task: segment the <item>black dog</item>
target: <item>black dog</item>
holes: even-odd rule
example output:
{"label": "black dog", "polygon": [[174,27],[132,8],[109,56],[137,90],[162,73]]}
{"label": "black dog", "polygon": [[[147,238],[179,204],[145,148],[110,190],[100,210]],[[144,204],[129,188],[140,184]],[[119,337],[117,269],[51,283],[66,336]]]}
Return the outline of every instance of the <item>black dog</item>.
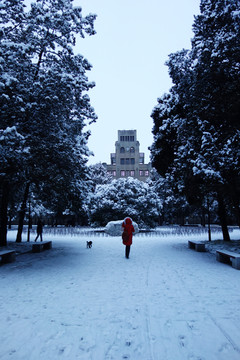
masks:
{"label": "black dog", "polygon": [[86,241],[86,246],[87,248],[91,248],[92,246],[92,241]]}

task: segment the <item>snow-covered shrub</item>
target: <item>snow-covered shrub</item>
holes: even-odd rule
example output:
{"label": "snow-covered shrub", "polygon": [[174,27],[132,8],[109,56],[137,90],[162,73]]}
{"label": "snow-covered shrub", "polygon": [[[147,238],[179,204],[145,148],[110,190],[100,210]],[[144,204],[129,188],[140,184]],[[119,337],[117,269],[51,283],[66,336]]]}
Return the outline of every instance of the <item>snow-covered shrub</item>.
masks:
{"label": "snow-covered shrub", "polygon": [[114,221],[125,218],[126,216],[130,216],[140,227],[146,227],[151,228],[157,226],[162,205],[160,200],[152,188],[152,187],[145,183],[133,178],[121,178],[113,181],[109,184],[102,185],[98,185],[95,191],[91,196],[89,204],[89,215],[91,226],[105,226],[110,221]]}

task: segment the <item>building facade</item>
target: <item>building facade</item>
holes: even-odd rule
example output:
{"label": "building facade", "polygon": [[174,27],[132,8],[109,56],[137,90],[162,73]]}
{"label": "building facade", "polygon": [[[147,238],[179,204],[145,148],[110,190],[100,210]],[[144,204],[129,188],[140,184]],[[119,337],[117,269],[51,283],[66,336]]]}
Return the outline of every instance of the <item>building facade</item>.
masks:
{"label": "building facade", "polygon": [[112,175],[114,179],[132,177],[145,182],[150,175],[151,165],[150,163],[146,164],[144,162],[144,153],[140,152],[139,149],[140,145],[137,139],[137,130],[118,130],[118,139],[115,144],[115,153],[110,153],[110,165],[106,164],[108,173]]}

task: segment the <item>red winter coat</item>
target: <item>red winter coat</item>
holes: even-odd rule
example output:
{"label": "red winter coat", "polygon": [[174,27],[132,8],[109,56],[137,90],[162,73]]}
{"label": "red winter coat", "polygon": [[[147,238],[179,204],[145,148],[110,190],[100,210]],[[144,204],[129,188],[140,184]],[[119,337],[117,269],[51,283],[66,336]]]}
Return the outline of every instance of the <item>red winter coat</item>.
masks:
{"label": "red winter coat", "polygon": [[128,218],[125,218],[123,223],[122,224],[123,231],[127,231],[128,235],[128,241],[124,241],[123,244],[126,245],[131,245],[132,243],[132,233],[136,231],[135,230],[132,224],[132,222],[131,218],[127,217]]}

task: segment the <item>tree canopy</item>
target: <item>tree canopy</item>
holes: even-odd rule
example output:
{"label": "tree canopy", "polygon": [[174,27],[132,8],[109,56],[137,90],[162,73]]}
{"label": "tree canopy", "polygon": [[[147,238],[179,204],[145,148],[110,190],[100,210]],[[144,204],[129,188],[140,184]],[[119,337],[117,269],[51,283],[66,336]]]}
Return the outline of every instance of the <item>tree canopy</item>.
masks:
{"label": "tree canopy", "polygon": [[194,36],[192,40],[192,48],[188,50],[183,50],[170,55],[167,63],[170,75],[174,84],[169,93],[164,95],[158,100],[158,104],[152,112],[154,141],[151,150],[153,164],[161,175],[174,177],[176,189],[187,196],[188,200],[193,203],[201,203],[208,194],[215,193],[218,199],[219,207],[219,216],[223,229],[225,240],[229,239],[226,227],[225,207],[231,205],[239,219],[240,190],[239,185],[239,172],[240,156],[239,151],[240,129],[239,119],[240,115],[240,81],[240,31],[239,0],[216,0],[212,1],[202,0],[200,6],[200,15],[196,16],[193,26]]}
{"label": "tree canopy", "polygon": [[158,223],[162,205],[160,200],[155,193],[153,188],[146,183],[130,177],[128,178],[121,178],[114,180],[109,184],[97,185],[95,192],[90,196],[89,211],[90,223],[95,226],[105,226],[110,221],[125,219],[126,216],[130,216],[139,226],[154,228]]}
{"label": "tree canopy", "polygon": [[[13,192],[15,179],[21,177],[21,183],[29,190],[28,184],[34,184],[40,189],[39,196],[45,198],[49,196],[59,200],[65,198],[62,202],[61,210],[71,205],[77,198],[80,205],[84,188],[83,183],[86,179],[86,165],[87,159],[90,154],[87,143],[90,132],[84,130],[86,124],[95,121],[97,117],[90,103],[90,99],[87,93],[95,84],[88,81],[86,74],[92,67],[82,55],[73,53],[77,37],[84,38],[85,34],[90,35],[95,35],[94,25],[95,15],[82,16],[82,8],[73,6],[73,0],[37,0],[31,4],[31,8],[27,11],[22,0],[9,1],[3,0],[1,5],[0,20],[2,26],[0,32],[0,82],[1,128],[2,134],[8,133],[10,128],[16,135],[16,144],[20,138],[27,152],[19,153],[18,147],[12,147],[11,156],[11,167],[5,167],[5,171],[1,173],[0,180],[3,194],[7,182],[9,190]],[[2,149],[2,154],[7,154],[7,148]],[[5,157],[4,162],[9,162]],[[25,165],[18,167],[20,163]]]}

